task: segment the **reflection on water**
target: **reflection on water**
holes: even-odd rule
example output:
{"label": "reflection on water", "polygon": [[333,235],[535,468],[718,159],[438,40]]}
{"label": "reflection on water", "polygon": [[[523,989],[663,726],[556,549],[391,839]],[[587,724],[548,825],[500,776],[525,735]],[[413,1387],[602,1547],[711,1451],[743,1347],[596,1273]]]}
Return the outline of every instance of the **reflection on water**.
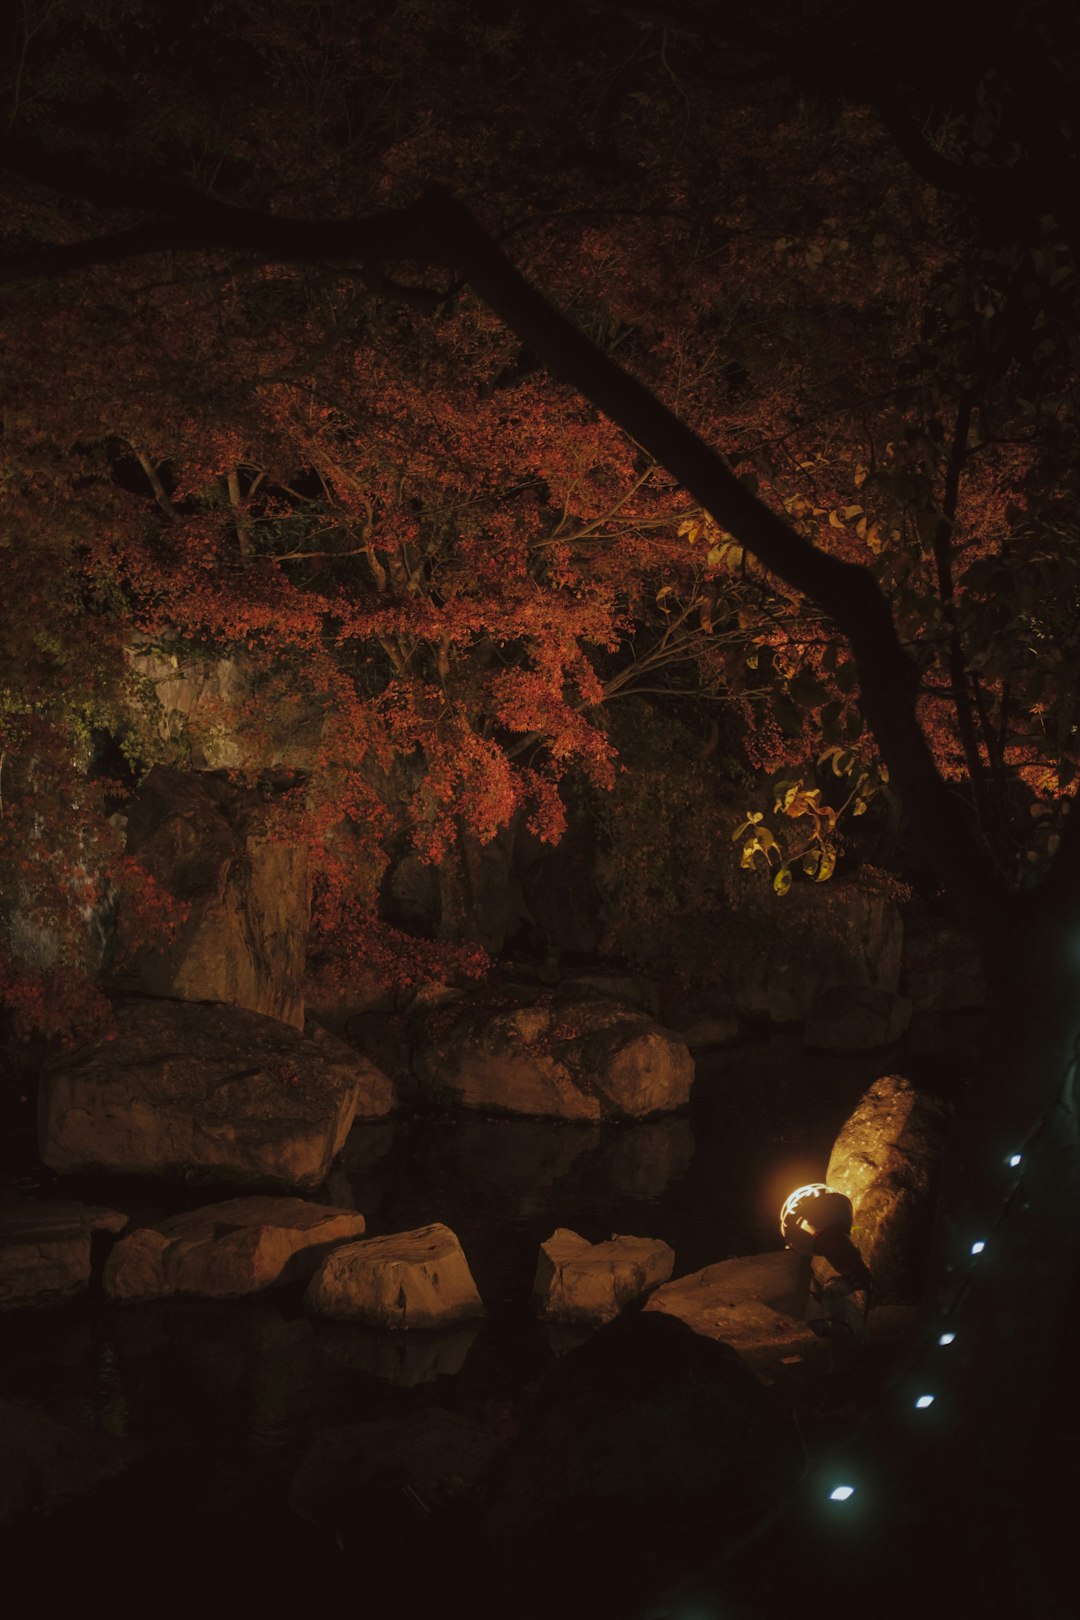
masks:
{"label": "reflection on water", "polygon": [[[866,1086],[898,1060],[804,1053],[792,1035],[724,1051],[700,1076],[688,1114],[615,1127],[511,1119],[429,1117],[357,1125],[320,1199],[361,1210],[373,1235],[443,1220],[458,1234],[487,1307],[487,1318],[440,1333],[391,1333],[306,1317],[299,1287],[236,1303],[178,1300],[118,1307],[101,1299],[52,1311],[10,1315],[0,1335],[0,1388],[67,1421],[139,1440],[149,1458],[118,1521],[108,1508],[80,1504],[76,1520],[87,1527],[83,1557],[97,1561],[94,1579],[105,1581],[132,1556],[130,1538],[137,1532],[149,1583],[158,1580],[153,1558],[184,1546],[193,1591],[211,1577],[207,1560],[227,1542],[241,1608],[253,1613],[256,1587],[271,1612],[300,1552],[288,1503],[291,1478],[313,1434],[321,1429],[400,1415],[428,1402],[495,1412],[583,1334],[535,1322],[528,1303],[539,1244],[559,1225],[597,1242],[616,1232],[664,1239],[674,1248],[676,1277],[727,1257],[780,1247],[776,1223],[780,1201],[791,1186],[822,1176],[834,1134]],[[66,1612],[89,1574],[56,1569],[54,1613]],[[297,1590],[307,1595],[307,1576],[295,1575]],[[108,1199],[126,1207],[114,1182]]]}
{"label": "reflection on water", "polygon": [[479,1322],[462,1323],[442,1331],[391,1331],[320,1319],[316,1324],[320,1354],[328,1365],[353,1371],[400,1386],[410,1388],[461,1372],[470,1349],[480,1330]]}
{"label": "reflection on water", "polygon": [[509,1118],[425,1118],[406,1125],[355,1128],[328,1190],[335,1200],[364,1212],[372,1235],[443,1220],[458,1234],[482,1294],[508,1298],[529,1292],[539,1245],[558,1226],[569,1226],[594,1241],[618,1232],[657,1237],[656,1224],[664,1222],[664,1201],[687,1174],[695,1153],[695,1127],[689,1116],[679,1116],[615,1127]]}

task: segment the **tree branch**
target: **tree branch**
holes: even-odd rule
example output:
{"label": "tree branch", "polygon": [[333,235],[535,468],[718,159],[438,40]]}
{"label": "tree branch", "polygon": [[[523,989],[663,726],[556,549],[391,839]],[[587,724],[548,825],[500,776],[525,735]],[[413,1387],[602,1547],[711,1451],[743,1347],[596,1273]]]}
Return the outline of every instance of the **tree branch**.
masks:
{"label": "tree branch", "polygon": [[[916,716],[917,671],[898,640],[889,605],[869,571],[819,552],[735,478],[725,461],[640,383],[583,334],[524,279],[468,209],[440,188],[428,192],[413,208],[357,220],[321,222],[287,220],[198,198],[182,187],[154,187],[155,205],[181,213],[176,240],[186,247],[228,246],[275,260],[316,262],[334,259],[365,266],[382,257],[408,258],[461,273],[476,294],[532,349],[554,375],[578,390],[663,466],[767,569],[818,604],[850,641],[859,674],[861,704],[897,788],[948,892],[972,926],[990,929],[1001,884],[988,858],[972,836],[966,813],[942,780]],[[63,186],[74,177],[76,191],[133,207],[145,200],[145,184],[48,159],[32,176]],[[123,244],[128,255],[159,249],[169,232],[157,224],[148,236],[127,232]],[[0,265],[7,279],[43,273],[44,253]],[[79,244],[80,264],[93,263],[94,243]],[[52,261],[57,270],[69,268],[61,247]],[[116,235],[98,240],[116,258]]]}
{"label": "tree branch", "polygon": [[443,192],[432,192],[421,204],[434,234],[476,292],[537,353],[556,376],[578,389],[668,471],[769,570],[821,606],[851,643],[858,670],[862,706],[907,809],[935,857],[942,880],[974,927],[991,926],[994,899],[1000,896],[1000,882],[990,862],[973,839],[966,814],[940,777],[915,714],[917,671],[899,643],[889,606],[869,571],[822,554],[746,489],[723,460],[649,391],[566,320],[517,272],[467,209]]}

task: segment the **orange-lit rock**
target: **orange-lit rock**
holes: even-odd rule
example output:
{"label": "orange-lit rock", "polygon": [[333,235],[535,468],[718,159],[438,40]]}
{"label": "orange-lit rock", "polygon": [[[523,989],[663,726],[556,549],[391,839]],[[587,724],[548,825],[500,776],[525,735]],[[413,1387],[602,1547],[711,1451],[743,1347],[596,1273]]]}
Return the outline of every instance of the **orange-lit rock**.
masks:
{"label": "orange-lit rock", "polygon": [[483,1305],[457,1236],[441,1222],[424,1227],[344,1245],[329,1255],[311,1280],[305,1298],[311,1309],[322,1315],[359,1320],[374,1325],[396,1328],[431,1328],[483,1314]]}
{"label": "orange-lit rock", "polygon": [[121,1232],[128,1223],[128,1215],[115,1210],[68,1201],[47,1201],[0,1208],[0,1309],[60,1303],[83,1293],[91,1277],[91,1243],[93,1231]]}
{"label": "orange-lit rock", "polygon": [[394,1101],[389,1082],[357,1053],[331,1038],[309,1039],[277,1021],[235,1008],[171,1001],[135,1000],[117,1006],[115,1035],[62,1055],[42,1073],[38,1104],[39,1153],[47,1166],[61,1174],[94,1171],[310,1189],[322,1184],[358,1113],[367,1118],[385,1113]]}
{"label": "orange-lit rock", "polygon": [[116,1245],[106,1263],[104,1278],[106,1293],[117,1300],[147,1300],[177,1294],[234,1299],[310,1275],[332,1247],[355,1238],[365,1230],[365,1218],[357,1212],[309,1203],[294,1197],[254,1197],[234,1199],[177,1215],[154,1226],[136,1228]]}
{"label": "orange-lit rock", "polygon": [[[851,1199],[855,1215],[852,1236],[874,1279],[874,1303],[904,1303],[919,1295],[930,1241],[936,1181],[951,1109],[944,1102],[917,1090],[904,1076],[885,1075],[873,1083],[840,1130],[829,1158],[826,1181]],[[833,1275],[827,1261],[819,1258],[814,1263],[816,1272],[824,1277]]]}
{"label": "orange-lit rock", "polygon": [[141,939],[135,950],[123,906],[118,917],[116,982],[124,989],[189,1001],[214,1001],[247,1009],[304,1028],[303,989],[310,896],[305,848],[269,838],[259,829],[265,801],[257,791],[234,789],[223,776],[155,766],[128,812],[126,833],[128,850],[165,890],[189,909],[176,935],[157,949]]}
{"label": "orange-lit rock", "polygon": [[687,1103],[694,1078],[694,1062],[684,1042],[636,1007],[594,995],[562,996],[527,986],[506,986],[470,995],[429,1015],[415,1065],[421,1088],[432,1098],[466,1108],[570,1119],[635,1118],[676,1110]]}
{"label": "orange-lit rock", "polygon": [[650,1296],[643,1309],[675,1316],[701,1336],[728,1343],[755,1366],[790,1355],[806,1357],[816,1354],[824,1341],[817,1339],[805,1320],[809,1294],[810,1260],[788,1249],[763,1254],[724,1260],[663,1285]]}
{"label": "orange-lit rock", "polygon": [[674,1251],[662,1240],[615,1235],[608,1241],[592,1245],[571,1230],[559,1228],[541,1246],[533,1287],[533,1300],[542,1315],[560,1321],[605,1323],[614,1319],[625,1306],[639,1300],[670,1277],[674,1263]]}

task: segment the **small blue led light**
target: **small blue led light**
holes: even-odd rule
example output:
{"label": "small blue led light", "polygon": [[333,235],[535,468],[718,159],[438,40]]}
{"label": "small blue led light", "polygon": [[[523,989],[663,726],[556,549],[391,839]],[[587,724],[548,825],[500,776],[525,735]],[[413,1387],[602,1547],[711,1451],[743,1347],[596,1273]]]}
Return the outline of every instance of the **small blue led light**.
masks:
{"label": "small blue led light", "polygon": [[978,1240],[972,1244],[970,1252],[973,1255],[977,1255],[983,1252],[986,1248],[986,1244],[984,1240]]}
{"label": "small blue led light", "polygon": [[846,1484],[842,1484],[835,1487],[830,1493],[830,1500],[837,1501],[845,1501],[851,1497],[854,1493],[854,1487]]}
{"label": "small blue led light", "polygon": [[938,1339],[939,1346],[946,1346],[954,1342],[956,1335],[954,1331],[946,1331],[941,1334]]}
{"label": "small blue led light", "polygon": [[918,1397],[915,1402],[916,1409],[925,1409],[931,1406],[936,1398],[931,1394],[923,1394]]}
{"label": "small blue led light", "polygon": [[1014,1153],[1008,1158],[1007,1163],[1010,1168],[1017,1168],[1022,1162],[1022,1155],[1018,1153]]}

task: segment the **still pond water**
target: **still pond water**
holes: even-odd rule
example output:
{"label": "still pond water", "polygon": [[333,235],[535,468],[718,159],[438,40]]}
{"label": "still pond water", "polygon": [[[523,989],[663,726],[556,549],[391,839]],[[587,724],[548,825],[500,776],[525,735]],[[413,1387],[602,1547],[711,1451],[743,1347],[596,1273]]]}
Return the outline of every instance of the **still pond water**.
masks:
{"label": "still pond water", "polygon": [[[289,1506],[290,1485],[314,1432],[330,1427],[403,1415],[427,1404],[445,1406],[495,1426],[566,1343],[533,1318],[528,1301],[538,1244],[560,1225],[596,1242],[616,1232],[662,1238],[674,1248],[676,1276],[730,1256],[780,1247],[775,1224],[782,1197],[795,1185],[822,1177],[835,1132],[869,1082],[890,1070],[950,1090],[970,1046],[966,1019],[917,1027],[904,1046],[887,1053],[840,1058],[803,1052],[796,1036],[769,1036],[704,1057],[687,1114],[623,1127],[563,1125],[524,1120],[427,1118],[357,1126],[320,1199],[361,1209],[371,1236],[442,1220],[459,1235],[487,1309],[485,1321],[436,1335],[396,1335],[307,1318],[296,1290],[235,1304],[189,1301],[117,1308],[100,1299],[51,1311],[11,1314],[0,1326],[0,1393],[138,1444],[142,1460],[123,1483],[21,1527],[6,1551],[6,1585],[21,1590],[20,1619],[101,1612],[120,1620],[177,1615],[281,1615],[347,1601],[373,1620],[409,1610],[402,1583],[372,1579],[380,1548],[357,1561],[355,1541],[343,1551],[330,1530],[305,1523]],[[164,1205],[159,1190],[100,1182],[71,1188],[35,1174],[24,1157],[5,1190],[112,1201],[139,1222],[208,1200],[206,1192]]]}

